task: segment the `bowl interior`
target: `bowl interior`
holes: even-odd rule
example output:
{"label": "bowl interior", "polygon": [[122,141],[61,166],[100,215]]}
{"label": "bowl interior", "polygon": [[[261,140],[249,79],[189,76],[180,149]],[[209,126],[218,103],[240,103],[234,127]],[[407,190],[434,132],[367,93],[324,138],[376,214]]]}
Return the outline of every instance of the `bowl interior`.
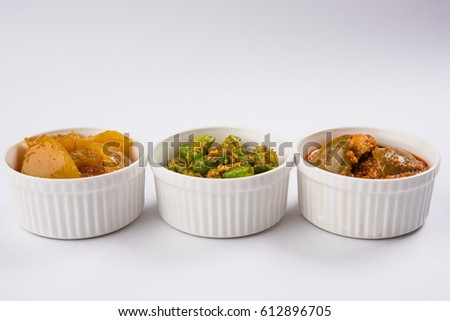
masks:
{"label": "bowl interior", "polygon": [[164,167],[171,158],[178,156],[179,147],[191,143],[196,136],[201,135],[210,135],[216,137],[216,142],[220,143],[229,135],[239,136],[241,139],[241,144],[251,149],[252,148],[262,144],[272,148],[277,152],[280,165],[286,162],[286,161],[292,152],[292,143],[285,141],[279,137],[268,132],[266,132],[250,129],[227,127],[214,127],[210,128],[203,128],[184,131],[166,138],[157,145],[154,150],[154,163]]}

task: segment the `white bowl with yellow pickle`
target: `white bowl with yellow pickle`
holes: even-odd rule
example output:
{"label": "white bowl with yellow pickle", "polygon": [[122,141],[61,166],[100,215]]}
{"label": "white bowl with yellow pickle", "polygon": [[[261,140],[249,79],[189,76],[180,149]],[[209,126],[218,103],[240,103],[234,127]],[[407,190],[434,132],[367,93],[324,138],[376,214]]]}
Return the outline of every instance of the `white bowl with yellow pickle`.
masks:
{"label": "white bowl with yellow pickle", "polygon": [[301,140],[297,146],[298,155],[297,166],[299,208],[304,217],[313,224],[329,232],[350,237],[368,239],[380,239],[400,236],[416,230],[424,224],[429,212],[435,178],[439,170],[440,156],[437,150],[429,143],[413,135],[392,130],[366,127],[346,127],[320,131],[309,135]]}
{"label": "white bowl with yellow pickle", "polygon": [[[154,173],[157,197],[158,210],[162,218],[170,225],[181,231],[198,236],[218,238],[240,237],[264,231],[278,223],[285,214],[290,170],[293,156],[291,145],[279,137],[266,131],[229,127],[209,127],[189,130],[167,137],[155,146],[151,165]],[[206,146],[201,144],[206,138],[209,142]],[[256,151],[264,155],[257,157]],[[278,156],[275,162],[275,151]]]}
{"label": "white bowl with yellow pickle", "polygon": [[6,153],[4,159],[8,174],[12,193],[13,207],[20,225],[25,229],[35,234],[55,239],[80,239],[98,236],[113,232],[129,224],[141,214],[144,203],[144,186],[146,158],[146,150],[143,144],[141,148],[132,147],[137,144],[119,132],[94,128],[72,128],[52,131],[29,137],[11,147]]}

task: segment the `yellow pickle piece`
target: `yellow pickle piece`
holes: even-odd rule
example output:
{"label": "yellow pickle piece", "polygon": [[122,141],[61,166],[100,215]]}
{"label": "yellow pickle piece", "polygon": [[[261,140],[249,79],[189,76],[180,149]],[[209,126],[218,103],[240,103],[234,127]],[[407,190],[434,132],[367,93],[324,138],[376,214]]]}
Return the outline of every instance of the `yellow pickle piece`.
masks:
{"label": "yellow pickle piece", "polygon": [[132,144],[132,140],[116,131],[108,130],[93,136],[87,137],[78,133],[73,131],[68,134],[57,134],[36,136],[25,138],[24,140],[28,147],[24,157],[21,172],[25,174],[38,177],[53,178],[74,178],[95,176],[116,171],[130,165],[129,150]]}
{"label": "yellow pickle piece", "polygon": [[44,135],[35,141],[35,142],[25,153],[21,172],[28,175],[45,178],[80,178],[80,173],[72,158],[70,156],[67,150],[58,141],[48,136]]}

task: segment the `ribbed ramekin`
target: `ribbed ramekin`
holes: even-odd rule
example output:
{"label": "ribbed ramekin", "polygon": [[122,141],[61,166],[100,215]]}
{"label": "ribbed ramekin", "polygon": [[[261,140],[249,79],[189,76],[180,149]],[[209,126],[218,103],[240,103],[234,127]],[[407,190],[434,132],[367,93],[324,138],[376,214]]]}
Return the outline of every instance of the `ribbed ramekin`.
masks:
{"label": "ribbed ramekin", "polygon": [[213,179],[192,177],[176,173],[167,169],[163,165],[178,152],[176,147],[172,148],[169,144],[177,140],[188,143],[190,137],[201,135],[211,135],[216,137],[217,141],[221,141],[230,134],[240,136],[243,143],[249,142],[264,143],[264,139],[268,132],[240,128],[224,127],[215,127],[211,128],[202,128],[185,131],[173,136],[167,137],[154,147],[154,161],[151,165],[154,172],[158,209],[161,216],[169,225],[184,232],[204,237],[223,238],[238,237],[258,233],[271,227],[280,221],[284,215],[286,207],[290,167],[286,166],[286,162],[293,159],[292,150],[285,141],[277,136],[270,134],[270,141],[276,144],[273,148],[277,151],[280,161],[280,166],[273,170],[250,177],[230,179]]}
{"label": "ribbed ramekin", "polygon": [[[435,178],[438,172],[440,161],[440,156],[438,152],[433,146],[419,138],[412,135],[395,131],[375,128],[359,127],[329,129],[314,133],[301,140],[297,146],[297,157],[298,197],[300,211],[306,219],[315,225],[330,232],[355,238],[378,239],[394,237],[409,233],[421,227],[425,222],[429,211]],[[360,133],[372,135],[380,145],[397,147],[413,153],[427,162],[429,166],[428,170],[417,175],[398,179],[370,179],[354,178],[331,173],[313,166],[305,161],[305,157],[308,153],[307,149],[317,143],[324,144],[328,133],[332,133],[333,139],[345,134],[355,134]]]}
{"label": "ribbed ramekin", "polygon": [[[146,150],[144,144],[139,153],[134,147],[131,151],[132,164],[118,171],[89,178],[61,179],[50,179],[34,177],[23,174],[18,171],[26,149],[25,143],[21,142],[9,148],[4,158],[4,162],[7,168],[12,195],[13,208],[16,214],[19,224],[25,229],[35,234],[51,238],[62,239],[80,239],[98,236],[113,232],[127,225],[136,219],[142,211],[144,203],[144,188],[146,156]],[[72,129],[55,130],[44,134],[67,133],[73,130],[84,135],[94,135],[105,130],[94,128],[76,128]]]}

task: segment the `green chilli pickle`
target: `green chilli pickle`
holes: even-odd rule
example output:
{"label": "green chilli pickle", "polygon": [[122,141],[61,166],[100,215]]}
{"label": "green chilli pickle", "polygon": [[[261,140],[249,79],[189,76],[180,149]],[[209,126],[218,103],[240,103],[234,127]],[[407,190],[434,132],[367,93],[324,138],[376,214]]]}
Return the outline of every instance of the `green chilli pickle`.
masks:
{"label": "green chilli pickle", "polygon": [[178,157],[173,158],[168,161],[166,168],[172,171],[182,174],[196,177],[213,178],[226,178],[224,179],[247,177],[266,172],[278,167],[279,163],[278,157],[275,151],[264,145],[260,145],[253,149],[245,148],[241,143],[241,138],[237,136],[231,135],[227,136],[220,144],[216,143],[215,137],[207,135],[195,137],[192,143],[180,147],[178,151]]}

